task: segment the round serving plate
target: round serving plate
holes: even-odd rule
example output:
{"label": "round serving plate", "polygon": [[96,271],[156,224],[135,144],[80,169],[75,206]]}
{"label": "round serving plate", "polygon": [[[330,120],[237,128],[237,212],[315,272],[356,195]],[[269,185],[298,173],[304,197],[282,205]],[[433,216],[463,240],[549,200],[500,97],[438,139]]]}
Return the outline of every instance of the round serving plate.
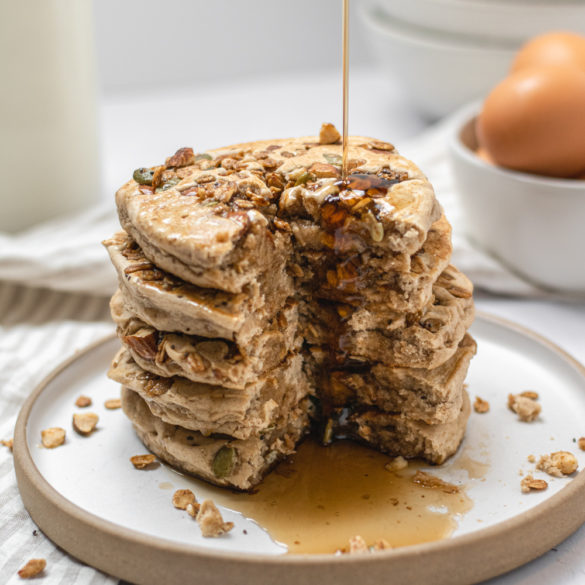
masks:
{"label": "round serving plate", "polygon": [[[585,522],[585,470],[566,478],[544,476],[550,485],[546,490],[523,495],[520,490],[521,474],[534,473],[534,466],[526,458],[561,450],[571,451],[578,458],[580,471],[585,467],[585,452],[580,451],[575,441],[585,433],[585,368],[551,342],[523,328],[481,313],[470,330],[479,345],[467,378],[469,395],[490,401],[490,412],[483,414],[472,413],[462,448],[445,464],[431,470],[443,479],[465,484],[465,492],[474,503],[470,511],[460,517],[451,538],[362,555],[293,555],[273,540],[262,527],[233,510],[222,509],[224,519],[234,521],[236,528],[223,538],[204,539],[190,517],[169,505],[173,489],[192,488],[201,501],[213,489],[196,479],[179,474],[164,464],[147,472],[138,472],[127,462],[130,456],[146,452],[121,411],[106,410],[104,400],[117,396],[120,388],[105,375],[119,342],[111,335],[63,363],[33,391],[21,410],[15,429],[14,458],[20,493],[32,518],[48,537],[74,557],[105,572],[140,585],[182,585],[194,581],[206,585],[322,583],[328,585],[396,583],[454,585],[477,582],[503,573],[534,559],[562,541]],[[70,430],[75,399],[81,394],[90,396],[100,420],[96,431],[89,437],[81,437]],[[507,395],[533,389],[539,393],[543,412],[537,421],[523,424],[507,407]],[[66,444],[54,450],[40,446],[40,430],[58,425],[68,430]]]}

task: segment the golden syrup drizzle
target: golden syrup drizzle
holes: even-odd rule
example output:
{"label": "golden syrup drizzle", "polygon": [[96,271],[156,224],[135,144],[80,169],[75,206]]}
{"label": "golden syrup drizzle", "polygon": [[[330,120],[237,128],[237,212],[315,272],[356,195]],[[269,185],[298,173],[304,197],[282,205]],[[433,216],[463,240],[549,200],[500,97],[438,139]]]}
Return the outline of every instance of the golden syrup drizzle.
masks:
{"label": "golden syrup drizzle", "polygon": [[342,181],[346,180],[348,171],[347,167],[348,151],[348,110],[349,88],[349,0],[343,0],[342,33],[342,58],[343,80],[343,127],[342,150]]}
{"label": "golden syrup drizzle", "polygon": [[254,493],[234,493],[218,488],[212,488],[214,501],[224,506],[240,512],[266,529],[273,539],[288,546],[289,553],[333,553],[347,546],[349,539],[359,534],[370,545],[383,538],[395,547],[440,540],[448,537],[457,526],[457,518],[472,508],[472,502],[464,491],[450,495],[435,489],[424,488],[413,483],[411,478],[422,463],[411,462],[408,468],[398,473],[389,472],[384,466],[391,459],[387,456],[349,441],[338,441],[325,448],[309,438],[302,444],[293,458],[280,464],[260,485]]}

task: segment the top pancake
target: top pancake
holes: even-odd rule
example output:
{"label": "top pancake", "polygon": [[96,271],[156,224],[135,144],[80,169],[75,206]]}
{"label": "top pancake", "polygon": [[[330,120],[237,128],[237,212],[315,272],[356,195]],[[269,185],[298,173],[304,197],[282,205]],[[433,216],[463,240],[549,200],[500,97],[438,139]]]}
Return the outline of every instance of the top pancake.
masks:
{"label": "top pancake", "polygon": [[365,247],[409,255],[421,248],[430,227],[440,216],[441,212],[430,183],[415,165],[398,154],[392,145],[363,137],[349,137],[349,174],[375,175],[384,181],[385,189],[356,188],[344,196],[339,187],[341,155],[341,144],[320,144],[315,136],[301,138],[258,141],[226,147],[195,156],[190,149],[182,149],[155,170],[149,184],[139,184],[134,180],[129,181],[115,194],[121,226],[137,241],[147,258],[161,268],[199,286],[237,292],[261,274],[282,266],[289,256],[295,222],[312,223],[321,228],[318,234],[325,247],[336,247],[343,240],[342,253]]}

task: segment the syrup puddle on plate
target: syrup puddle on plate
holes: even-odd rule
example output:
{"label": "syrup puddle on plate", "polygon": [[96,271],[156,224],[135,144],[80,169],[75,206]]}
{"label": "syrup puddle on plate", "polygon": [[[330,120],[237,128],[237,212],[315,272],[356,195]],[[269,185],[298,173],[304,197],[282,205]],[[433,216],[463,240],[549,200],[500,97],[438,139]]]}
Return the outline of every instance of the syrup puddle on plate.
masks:
{"label": "syrup puddle on plate", "polygon": [[421,462],[411,462],[407,468],[397,473],[386,470],[385,466],[391,459],[387,456],[349,441],[338,441],[324,448],[313,440],[306,440],[299,448],[295,456],[279,465],[258,487],[254,493],[235,493],[218,488],[206,490],[216,503],[238,512],[258,523],[274,540],[288,546],[288,553],[333,553],[347,546],[350,538],[359,535],[370,545],[384,538],[394,547],[404,546],[443,539],[451,535],[457,526],[458,518],[470,510],[473,504],[463,488],[457,493],[446,493],[414,484],[411,479],[418,469],[429,467]]}

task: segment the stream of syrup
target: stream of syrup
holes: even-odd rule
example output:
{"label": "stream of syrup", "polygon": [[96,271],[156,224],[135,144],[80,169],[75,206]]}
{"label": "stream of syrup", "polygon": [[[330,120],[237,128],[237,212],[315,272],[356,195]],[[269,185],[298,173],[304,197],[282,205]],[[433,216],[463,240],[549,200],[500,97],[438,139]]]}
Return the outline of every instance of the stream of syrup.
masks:
{"label": "stream of syrup", "polygon": [[343,80],[343,130],[342,147],[343,151],[342,156],[342,181],[346,181],[348,170],[347,166],[348,158],[348,112],[349,90],[349,0],[342,0],[343,4],[342,11],[342,58]]}

